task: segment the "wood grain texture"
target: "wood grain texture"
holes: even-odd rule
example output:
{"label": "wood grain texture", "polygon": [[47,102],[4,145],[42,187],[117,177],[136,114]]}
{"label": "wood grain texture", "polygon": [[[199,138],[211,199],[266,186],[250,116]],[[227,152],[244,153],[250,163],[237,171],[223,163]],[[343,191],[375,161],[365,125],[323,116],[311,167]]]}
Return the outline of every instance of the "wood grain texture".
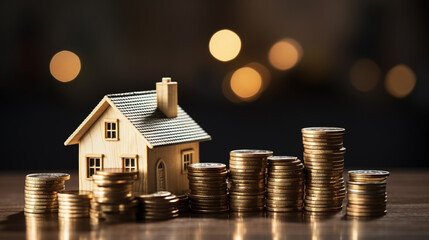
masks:
{"label": "wood grain texture", "polygon": [[[145,144],[144,138],[133,126],[118,109],[109,106],[99,117],[81,138],[79,145],[79,163],[80,189],[87,190],[92,190],[92,183],[91,179],[86,177],[87,167],[86,156],[93,154],[103,154],[103,168],[122,168],[122,155],[137,155],[140,176],[138,180],[134,185],[136,191],[145,192],[147,191],[147,156],[147,147]],[[118,140],[105,140],[104,135],[104,125],[105,119],[118,119]]]}
{"label": "wood grain texture", "polygon": [[[404,171],[392,170],[388,182],[388,214],[381,218],[370,220],[350,220],[344,218],[344,212],[328,217],[312,217],[305,215],[287,214],[275,215],[263,213],[240,217],[233,213],[218,215],[205,215],[193,214],[167,221],[147,223],[129,223],[109,225],[90,226],[87,221],[59,221],[55,219],[40,221],[29,218],[25,218],[22,212],[24,201],[23,189],[26,172],[8,173],[4,172],[0,173],[0,239],[123,239],[238,239],[381,239],[429,239],[429,188],[427,184],[429,180],[429,170],[414,171],[410,170]],[[78,185],[77,172],[66,184],[67,189],[77,189]]]}
{"label": "wood grain texture", "polygon": [[148,180],[148,191],[149,193],[157,191],[156,180],[156,166],[159,160],[163,160],[166,165],[167,186],[167,190],[176,194],[182,194],[187,193],[189,189],[187,175],[182,173],[182,166],[181,168],[182,161],[181,157],[182,151],[187,150],[193,150],[194,154],[193,164],[199,162],[199,142],[193,142],[191,143],[187,143],[160,147],[156,147],[152,149],[148,149],[148,163],[147,165],[149,170],[147,178]]}
{"label": "wood grain texture", "polygon": [[171,78],[165,77],[164,79],[163,77],[162,82],[160,82],[156,83],[157,101],[157,105],[160,110],[164,113],[164,115],[170,118],[175,117],[177,117],[178,101],[177,86],[177,82],[171,82]]}

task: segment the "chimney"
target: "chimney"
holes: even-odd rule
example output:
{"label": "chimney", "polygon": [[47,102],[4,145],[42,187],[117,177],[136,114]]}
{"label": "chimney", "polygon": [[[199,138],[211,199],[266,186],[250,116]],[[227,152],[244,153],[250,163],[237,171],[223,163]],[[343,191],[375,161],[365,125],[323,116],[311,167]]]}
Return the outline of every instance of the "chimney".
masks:
{"label": "chimney", "polygon": [[177,82],[172,82],[170,77],[163,77],[161,82],[157,82],[156,84],[157,102],[157,106],[159,110],[163,112],[166,116],[170,118],[177,117],[177,105],[178,101],[177,92]]}

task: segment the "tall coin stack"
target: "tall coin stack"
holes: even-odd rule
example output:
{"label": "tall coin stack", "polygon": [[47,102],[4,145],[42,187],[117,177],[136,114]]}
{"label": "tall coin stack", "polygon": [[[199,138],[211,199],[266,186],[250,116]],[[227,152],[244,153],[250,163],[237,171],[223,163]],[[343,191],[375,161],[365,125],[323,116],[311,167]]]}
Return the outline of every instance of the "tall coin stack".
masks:
{"label": "tall coin stack", "polygon": [[386,188],[387,178],[390,172],[377,170],[353,170],[348,172],[349,173],[349,177],[347,193],[348,202],[347,207],[347,215],[354,217],[376,217],[384,215],[387,213],[386,207],[387,203],[387,195]]}
{"label": "tall coin stack", "polygon": [[217,163],[196,163],[188,166],[188,175],[190,192],[189,196],[190,202],[190,207],[192,211],[202,213],[215,213],[224,212],[229,210],[228,205],[227,185],[226,181],[227,177],[227,170],[225,164]]}
{"label": "tall coin stack", "polygon": [[54,213],[58,212],[58,198],[57,193],[61,191],[65,190],[65,181],[70,179],[70,175],[63,173],[35,173],[26,175],[25,184],[25,188],[24,192],[25,198],[25,203],[24,212],[29,213],[43,214],[44,213]]}
{"label": "tall coin stack", "polygon": [[258,211],[264,210],[265,202],[265,177],[267,165],[267,158],[273,155],[273,151],[261,150],[248,150],[234,150],[230,152],[230,160],[229,164],[230,172],[230,186],[229,193],[230,209],[233,211],[243,212]]}
{"label": "tall coin stack", "polygon": [[304,178],[303,169],[304,167],[300,160],[296,157],[288,156],[272,156],[268,158],[267,192],[266,207],[268,211],[275,212],[283,212],[302,211],[303,205]]}
{"label": "tall coin stack", "polygon": [[109,169],[105,169],[98,171],[92,176],[93,182],[93,198],[91,202],[90,218],[94,220],[117,221],[126,221],[135,220],[137,209],[137,202],[134,198],[133,193],[133,184],[138,177],[138,171],[129,171],[119,168],[118,169],[113,168]]}
{"label": "tall coin stack", "polygon": [[161,191],[155,193],[149,194],[137,195],[136,197],[138,201],[139,208],[138,215],[139,219],[148,221],[149,220],[164,220],[173,218],[178,216],[179,211],[177,207],[177,204],[179,200],[176,196],[167,191]]}
{"label": "tall coin stack", "polygon": [[306,177],[306,184],[304,206],[305,211],[318,212],[333,212],[341,210],[343,201],[345,197],[345,188],[343,176],[344,160],[345,149],[343,146],[343,136],[345,132],[345,128],[327,127],[311,127],[302,129],[302,133],[304,149],[304,162]]}
{"label": "tall coin stack", "polygon": [[80,191],[76,190],[74,191],[65,191],[58,193],[58,204],[59,202],[58,216],[64,218],[82,218],[89,217],[90,207],[90,201],[92,198],[92,192],[88,191]]}

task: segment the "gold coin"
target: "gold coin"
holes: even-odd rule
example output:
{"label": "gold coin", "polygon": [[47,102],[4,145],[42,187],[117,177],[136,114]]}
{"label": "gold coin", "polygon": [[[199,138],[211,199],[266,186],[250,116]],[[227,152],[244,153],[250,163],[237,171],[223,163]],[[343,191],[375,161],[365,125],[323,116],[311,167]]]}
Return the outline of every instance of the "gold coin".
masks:
{"label": "gold coin", "polygon": [[188,175],[188,179],[190,183],[191,182],[197,181],[202,182],[206,181],[210,184],[215,184],[211,182],[226,182],[227,177],[225,174],[224,176],[220,175],[214,176],[215,175],[201,176],[194,176]]}
{"label": "gold coin", "polygon": [[285,161],[289,162],[293,162],[297,160],[298,158],[294,156],[271,156],[267,158],[269,160],[267,161],[276,162],[285,162]]}
{"label": "gold coin", "polygon": [[193,170],[210,171],[223,171],[226,169],[226,165],[225,164],[217,163],[193,163],[195,164],[191,164],[188,166],[188,170]]}
{"label": "gold coin", "polygon": [[261,150],[245,149],[241,149],[239,150],[234,150],[230,152],[230,156],[235,157],[268,157],[273,155],[273,152],[268,150]]}
{"label": "gold coin", "polygon": [[89,217],[89,213],[58,213],[58,217],[63,218],[85,218]]}
{"label": "gold coin", "polygon": [[316,145],[307,145],[305,142],[304,144],[304,148],[308,150],[321,150],[332,151],[341,149],[343,146],[342,144],[334,145],[322,145],[324,146]]}
{"label": "gold coin", "polygon": [[311,153],[307,152],[304,150],[303,154],[304,158],[304,162],[309,159],[320,159],[318,160],[327,159],[335,159],[339,160],[344,159],[344,156],[345,152],[341,152],[331,153]]}
{"label": "gold coin", "polygon": [[391,174],[387,171],[381,170],[352,170],[348,171],[349,176],[364,177],[387,177]]}
{"label": "gold coin", "polygon": [[63,181],[68,180],[70,179],[70,175],[65,173],[34,173],[26,175],[26,181],[27,179],[30,181],[45,181],[47,180],[52,181],[50,180]]}
{"label": "gold coin", "polygon": [[316,142],[314,138],[313,139],[309,138],[303,138],[303,143],[304,147],[309,146],[341,146],[338,148],[341,148],[343,144],[342,138],[338,138],[338,140],[334,139],[335,140],[324,140],[316,139]]}
{"label": "gold coin", "polygon": [[92,198],[92,192],[90,191],[86,191],[80,190],[82,191],[76,190],[68,190],[70,191],[65,191],[58,193],[58,197],[62,199],[73,199],[77,198],[78,199],[88,199]]}
{"label": "gold coin", "polygon": [[267,162],[268,161],[266,157],[235,157],[231,156],[229,159],[230,162],[244,163],[255,164],[266,164]]}
{"label": "gold coin", "polygon": [[197,172],[199,173],[192,172],[194,173],[188,172],[188,176],[197,177],[222,177],[226,178],[227,176],[227,171],[222,171],[224,172]]}
{"label": "gold coin", "polygon": [[28,208],[24,207],[24,212],[29,213],[51,213],[58,212],[58,209],[57,208],[51,209],[42,209]]}
{"label": "gold coin", "polygon": [[119,177],[119,176],[123,177],[132,176],[136,176],[138,175],[138,171],[121,168],[104,168],[103,170],[99,171],[96,172],[97,175],[111,177],[115,177],[115,176]]}
{"label": "gold coin", "polygon": [[302,207],[271,207],[268,206],[266,207],[267,211],[274,212],[295,212],[302,211]]}
{"label": "gold coin", "polygon": [[319,135],[328,136],[335,136],[339,135],[341,136],[345,133],[345,129],[344,128],[334,127],[305,127],[307,128],[302,128],[301,131],[303,134],[307,134],[321,136]]}
{"label": "gold coin", "polygon": [[51,189],[55,189],[64,187],[64,184],[39,184],[25,183],[24,187],[28,189],[34,189],[43,190],[47,189],[47,190]]}
{"label": "gold coin", "polygon": [[57,195],[55,194],[32,194],[26,193],[28,194],[24,194],[25,199],[26,198],[33,199],[48,199],[52,200],[53,199],[57,199]]}
{"label": "gold coin", "polygon": [[338,143],[342,143],[343,141],[343,136],[337,136],[321,137],[313,135],[303,135],[302,137],[302,141],[305,142],[323,143],[332,144]]}

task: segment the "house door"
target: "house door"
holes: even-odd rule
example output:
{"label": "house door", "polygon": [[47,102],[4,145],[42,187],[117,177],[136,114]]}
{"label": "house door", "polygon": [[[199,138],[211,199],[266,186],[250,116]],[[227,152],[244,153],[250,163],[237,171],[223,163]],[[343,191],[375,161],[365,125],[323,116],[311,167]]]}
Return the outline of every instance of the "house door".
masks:
{"label": "house door", "polygon": [[157,191],[163,191],[167,190],[166,185],[166,167],[165,162],[161,159],[160,159],[157,164],[156,169],[157,187]]}

